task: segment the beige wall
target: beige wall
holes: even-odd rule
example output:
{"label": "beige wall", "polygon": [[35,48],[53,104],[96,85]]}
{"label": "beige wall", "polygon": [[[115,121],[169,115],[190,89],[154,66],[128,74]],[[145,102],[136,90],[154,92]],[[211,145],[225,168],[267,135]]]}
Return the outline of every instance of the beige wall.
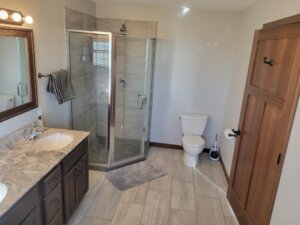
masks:
{"label": "beige wall", "polygon": [[[299,0],[261,0],[247,9],[242,13],[243,15],[239,39],[236,49],[238,49],[234,66],[234,71],[232,75],[230,91],[227,100],[227,106],[224,121],[224,128],[237,128],[245,83],[252,44],[254,30],[261,28],[264,23],[296,14],[300,13],[300,7]],[[272,225],[295,225],[300,224],[300,216],[299,212],[300,204],[300,197],[299,193],[300,187],[300,183],[298,177],[300,173],[299,159],[300,155],[299,147],[300,147],[299,135],[300,129],[300,111],[298,107],[291,135],[278,192],[271,222]],[[234,146],[225,140],[222,140],[222,156],[228,173],[230,172]]]}
{"label": "beige wall", "polygon": [[181,144],[181,133],[179,119],[179,115],[184,112],[201,112],[210,114],[210,119],[205,133],[205,137],[207,142],[206,146],[211,147],[216,132],[220,132],[222,127],[224,113],[229,84],[229,79],[232,72],[233,56],[233,49],[238,30],[240,14],[231,12],[221,12],[199,11],[191,10],[191,13],[183,17],[180,14],[180,9],[157,7],[115,4],[107,4],[98,2],[97,5],[97,17],[129,20],[158,21],[158,36],[156,57],[152,119],[151,130],[151,141],[156,142],[175,144]]}
{"label": "beige wall", "polygon": [[[23,26],[34,30],[36,65],[37,72],[48,73],[55,71],[61,68],[66,68],[68,67],[66,47],[64,16],[64,6],[92,15],[95,15],[95,4],[87,0],[26,0],[28,1],[12,0],[8,1],[4,0],[0,0],[1,7],[22,11],[24,15],[31,15],[34,20],[34,24]],[[38,79],[38,88],[39,106],[42,110],[45,116],[45,121],[47,126],[69,128],[69,103],[58,105],[56,99],[45,90],[47,79]],[[28,112],[1,123],[0,124],[0,138],[36,120],[37,116],[37,110],[32,110]]]}

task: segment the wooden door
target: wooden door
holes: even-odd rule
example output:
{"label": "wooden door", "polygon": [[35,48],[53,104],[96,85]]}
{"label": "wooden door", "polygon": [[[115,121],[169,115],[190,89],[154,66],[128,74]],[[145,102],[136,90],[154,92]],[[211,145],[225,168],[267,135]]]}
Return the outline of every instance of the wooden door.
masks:
{"label": "wooden door", "polygon": [[239,125],[242,134],[237,139],[228,190],[228,198],[233,208],[236,213],[241,225],[269,225],[285,154],[299,94],[300,50],[300,23],[295,23],[256,31],[253,46],[251,58],[245,90]]}

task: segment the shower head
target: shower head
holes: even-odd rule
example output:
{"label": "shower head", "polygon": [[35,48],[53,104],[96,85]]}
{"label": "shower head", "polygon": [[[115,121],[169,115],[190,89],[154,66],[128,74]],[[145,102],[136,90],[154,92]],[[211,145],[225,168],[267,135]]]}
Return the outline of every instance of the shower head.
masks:
{"label": "shower head", "polygon": [[127,30],[125,23],[124,25],[123,23],[120,29],[120,33],[121,32],[125,33]]}

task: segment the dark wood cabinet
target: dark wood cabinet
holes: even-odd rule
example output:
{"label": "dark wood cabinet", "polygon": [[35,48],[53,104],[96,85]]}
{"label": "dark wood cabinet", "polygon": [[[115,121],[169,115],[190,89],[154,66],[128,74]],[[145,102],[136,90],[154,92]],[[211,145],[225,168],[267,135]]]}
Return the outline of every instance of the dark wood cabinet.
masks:
{"label": "dark wood cabinet", "polygon": [[[67,173],[63,177],[63,187],[64,209],[64,215],[65,223],[67,222],[77,208],[79,204],[88,190],[88,155],[85,149],[87,149],[87,142],[83,142],[74,153],[69,156],[69,158],[65,159],[63,163],[63,168],[70,168],[69,171],[64,171]],[[73,161],[73,166],[70,166],[72,163]]]}
{"label": "dark wood cabinet", "polygon": [[62,208],[62,190],[61,183],[59,183],[50,194],[43,199],[44,216],[44,220],[46,225],[50,224],[53,219]]}
{"label": "dark wood cabinet", "polygon": [[0,225],[42,225],[40,217],[39,191],[37,187],[35,186],[18,202],[14,205],[14,207],[7,212],[4,216],[0,218]]}
{"label": "dark wood cabinet", "polygon": [[88,156],[87,152],[88,146],[88,142],[86,138],[82,143],[77,146],[72,152],[49,173],[35,186],[3,216],[0,219],[0,225],[62,225],[66,224],[76,209],[87,192],[89,187],[88,184]]}
{"label": "dark wood cabinet", "polygon": [[20,225],[37,225],[37,208],[34,208],[25,218],[21,223]]}

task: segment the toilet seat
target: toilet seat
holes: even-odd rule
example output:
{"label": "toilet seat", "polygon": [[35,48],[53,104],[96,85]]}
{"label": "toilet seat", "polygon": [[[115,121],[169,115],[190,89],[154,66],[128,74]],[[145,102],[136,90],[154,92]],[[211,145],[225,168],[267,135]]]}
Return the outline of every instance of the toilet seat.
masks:
{"label": "toilet seat", "polygon": [[205,141],[201,136],[191,135],[184,135],[182,139],[182,141],[183,145],[188,147],[191,148],[200,148],[204,146],[205,142]]}

